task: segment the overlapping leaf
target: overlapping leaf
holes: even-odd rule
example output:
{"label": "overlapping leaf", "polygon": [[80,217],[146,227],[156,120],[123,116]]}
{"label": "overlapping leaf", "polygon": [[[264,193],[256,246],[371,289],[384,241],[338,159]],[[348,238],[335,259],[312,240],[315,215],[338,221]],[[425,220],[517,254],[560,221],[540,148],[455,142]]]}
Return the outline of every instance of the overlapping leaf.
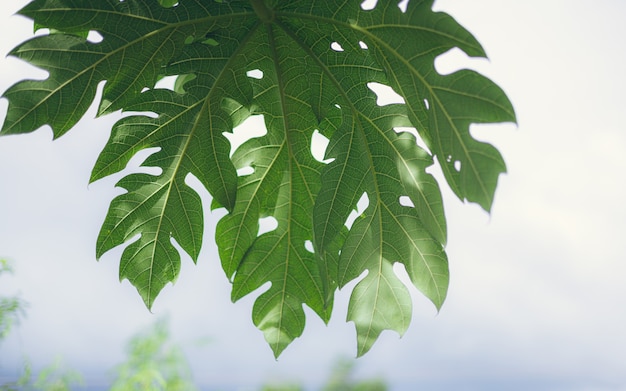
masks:
{"label": "overlapping leaf", "polygon": [[[443,247],[446,241],[446,224],[438,184],[426,170],[436,156],[453,191],[489,210],[499,175],[506,168],[496,148],[470,137],[470,123],[514,121],[513,109],[503,92],[489,80],[469,70],[441,76],[434,69],[434,58],[455,46],[474,56],[485,55],[477,41],[448,15],[432,12],[432,1],[410,1],[405,12],[394,2],[379,1],[374,10],[364,11],[357,2],[315,1],[107,0],[35,0],[20,12],[55,33],[35,38],[17,47],[12,54],[48,71],[49,78],[19,82],[4,93],[10,108],[1,133],[26,133],[48,123],[57,138],[72,128],[93,100],[99,82],[106,80],[99,114],[120,110],[140,112],[118,121],[94,168],[91,181],[121,171],[138,151],[155,148],[143,164],[150,171],[130,174],[117,183],[126,192],[113,200],[98,239],[97,257],[125,242],[119,274],[135,285],[149,307],[165,284],[176,279],[181,265],[176,243],[196,261],[202,244],[203,214],[199,195],[186,184],[189,175],[195,176],[213,196],[215,207],[225,207],[229,213],[218,222],[216,238],[223,269],[233,284],[232,299],[236,300],[270,283],[255,301],[252,320],[262,331],[276,356],[305,329],[304,303],[326,321],[330,318],[334,291],[365,274],[352,293],[347,319],[356,323],[359,355],[366,353],[385,328],[404,333],[412,316],[409,289],[395,274],[402,264],[413,284],[439,308],[445,299],[448,283],[448,263]],[[268,133],[248,140],[233,152],[223,133],[253,114],[263,114]],[[368,82],[391,85],[407,103],[379,107]],[[329,138],[325,163],[313,158],[315,132]],[[179,74],[175,91],[153,88],[160,77]],[[365,192],[369,205],[351,226],[347,218]],[[397,133],[397,127],[414,127],[434,155],[420,148],[411,133]],[[259,235],[260,220],[272,216],[278,226]],[[88,31],[101,34],[101,42],[86,41]]]}

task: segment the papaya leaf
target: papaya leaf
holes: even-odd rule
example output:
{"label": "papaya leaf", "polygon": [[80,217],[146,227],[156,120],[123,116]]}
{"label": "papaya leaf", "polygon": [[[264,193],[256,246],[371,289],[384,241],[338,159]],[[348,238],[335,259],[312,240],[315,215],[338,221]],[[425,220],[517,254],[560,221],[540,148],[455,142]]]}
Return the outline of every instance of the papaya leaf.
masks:
{"label": "papaya leaf", "polygon": [[[216,225],[216,241],[223,270],[231,282],[233,302],[262,288],[251,313],[253,322],[262,331],[276,358],[305,328],[304,304],[326,322],[330,319],[335,291],[358,279],[349,302],[347,319],[356,325],[358,356],[367,353],[384,329],[403,334],[408,328],[412,313],[410,289],[397,274],[403,268],[412,284],[440,309],[448,292],[447,226],[439,184],[427,169],[438,162],[450,187],[460,199],[476,203],[489,212],[500,173],[506,170],[503,158],[493,145],[474,139],[468,129],[473,123],[515,122],[513,107],[502,90],[487,78],[467,69],[441,76],[434,67],[435,58],[456,47],[473,57],[486,57],[478,41],[449,15],[432,11],[433,0],[411,0],[403,10],[396,2],[378,1],[373,9],[365,11],[357,1],[195,0],[34,0],[19,12],[50,32],[25,41],[9,54],[49,72],[46,79],[20,81],[3,93],[10,105],[0,135],[27,133],[49,124],[56,139],[72,129],[93,102],[99,85],[103,84],[98,116],[121,110],[128,113],[113,126],[110,139],[94,164],[91,182],[120,172],[138,152],[150,150],[141,170],[125,175],[117,184],[124,192],[113,199],[96,244],[97,259],[116,246],[125,246],[120,263],[120,279],[129,279],[149,309],[163,287],[177,278],[181,265],[181,249],[197,262],[203,241],[204,224],[201,197],[187,183],[193,175],[212,196],[211,210],[225,208],[227,212]],[[225,135],[253,115],[263,115],[265,133],[233,145]],[[399,94],[405,103],[379,105],[371,83],[386,85]],[[156,88],[158,82],[169,75],[177,78],[172,89]],[[350,217],[361,198],[368,202],[355,221]],[[418,136],[401,130],[414,127]],[[96,32],[102,39],[89,39]],[[421,149],[417,137],[427,146]]]}

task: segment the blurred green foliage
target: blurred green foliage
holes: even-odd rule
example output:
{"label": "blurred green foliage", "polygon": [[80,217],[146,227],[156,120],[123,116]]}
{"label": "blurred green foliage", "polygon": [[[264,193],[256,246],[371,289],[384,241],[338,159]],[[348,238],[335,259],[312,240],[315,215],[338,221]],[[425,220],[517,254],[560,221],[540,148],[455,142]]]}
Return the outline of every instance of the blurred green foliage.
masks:
{"label": "blurred green foliage", "polygon": [[301,385],[291,384],[284,383],[286,384],[267,384],[262,387],[261,391],[304,391],[304,390]]}
{"label": "blurred green foliage", "polygon": [[136,390],[159,391],[163,390],[172,391],[192,391],[198,389],[193,385],[190,367],[181,349],[170,342],[170,335],[167,320],[160,318],[148,332],[141,333],[132,338],[128,345],[128,359],[116,368],[117,377],[110,391],[132,391]]}
{"label": "blurred green foliage", "polygon": [[17,381],[5,384],[0,386],[0,391],[70,391],[72,385],[81,385],[83,382],[82,376],[77,372],[73,370],[65,368],[62,364],[59,358],[54,363],[41,370],[36,379],[32,379],[32,368],[29,362],[26,362],[23,373]]}
{"label": "blurred green foliage", "polygon": [[[7,336],[13,325],[19,321],[20,316],[23,316],[26,303],[17,296],[10,297],[0,297],[0,340]],[[4,259],[0,259],[0,277],[3,274],[13,274],[13,269],[10,263]]]}
{"label": "blurred green foliage", "polygon": [[[359,381],[354,379],[355,360],[347,359],[339,359],[334,363],[330,376],[320,390],[323,391],[387,391],[388,387],[382,379],[372,379]],[[262,387],[261,391],[303,391],[306,389],[302,386],[289,383],[284,383],[280,384],[268,384]]]}
{"label": "blurred green foliage", "polygon": [[326,384],[322,389],[322,391],[387,391],[387,384],[381,379],[377,379],[360,381],[353,380],[353,375],[355,363],[354,360],[340,359],[334,366],[329,379]]}
{"label": "blurred green foliage", "polygon": [[[167,318],[160,318],[149,329],[134,336],[127,344],[127,360],[113,369],[114,379],[110,391],[195,391],[199,389],[194,385],[190,366],[181,348],[172,342]],[[31,363],[26,359],[23,371],[18,380],[0,385],[0,391],[71,391],[72,387],[83,383],[82,377],[78,372],[65,368],[59,360],[41,370],[34,379]],[[361,381],[354,380],[354,360],[342,359],[336,362],[329,377],[319,391],[387,391],[387,385],[380,379]],[[5,337],[23,314],[26,303],[18,297],[0,297],[0,340]],[[284,382],[282,383],[269,383],[261,387],[260,391],[304,391],[305,387],[297,383]],[[4,273],[13,274],[13,269],[8,261],[0,259],[0,276]]]}
{"label": "blurred green foliage", "polygon": [[[23,371],[17,380],[0,385],[0,391],[69,391],[72,384],[82,384],[82,376],[75,371],[64,368],[59,360],[41,370],[35,379],[33,379],[32,368],[30,362],[26,360]],[[25,314],[26,302],[17,296],[10,297],[0,297],[0,341],[6,337],[14,326]],[[3,274],[13,274],[14,270],[10,262],[4,259],[0,259],[0,276]]]}
{"label": "blurred green foliage", "polygon": [[82,376],[77,372],[73,370],[65,368],[61,363],[60,359],[57,359],[53,364],[44,368],[39,374],[31,389],[39,391],[70,391],[72,383],[79,385],[83,383]]}

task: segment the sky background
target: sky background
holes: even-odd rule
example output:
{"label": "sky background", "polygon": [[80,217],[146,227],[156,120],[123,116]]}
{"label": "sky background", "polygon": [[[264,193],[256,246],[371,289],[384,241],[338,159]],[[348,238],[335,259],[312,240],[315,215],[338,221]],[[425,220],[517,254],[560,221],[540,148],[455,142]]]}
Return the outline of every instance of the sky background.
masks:
{"label": "sky background", "polygon": [[[626,390],[626,130],[625,120],[626,3],[620,0],[564,1],[440,0],[434,6],[451,14],[483,44],[491,61],[471,60],[456,52],[436,64],[443,73],[462,66],[476,69],[498,83],[508,94],[516,109],[519,125],[472,126],[472,134],[497,146],[507,162],[508,174],[501,176],[491,216],[475,205],[462,204],[443,186],[449,232],[447,251],[450,262],[451,279],[448,297],[439,315],[426,299],[415,293],[413,322],[403,338],[386,331],[368,354],[356,362],[359,376],[384,376],[396,390],[420,389],[492,390]],[[283,379],[316,384],[328,374],[335,358],[355,356],[356,339],[352,324],[344,322],[349,290],[339,292],[333,319],[327,327],[308,310],[306,331],[275,361],[259,330],[252,325],[250,314],[255,294],[232,305],[228,284],[220,268],[214,243],[214,225],[221,215],[207,213],[204,247],[197,266],[184,256],[177,284],[165,287],[150,313],[129,283],[117,281],[120,251],[114,250],[95,262],[95,242],[110,201],[120,191],[113,188],[120,175],[87,185],[91,169],[116,119],[115,115],[93,121],[94,109],[67,135],[53,142],[48,128],[30,134],[0,138],[0,255],[13,261],[16,275],[0,277],[0,296],[17,294],[29,303],[27,316],[0,346],[0,383],[16,378],[27,356],[36,370],[61,357],[67,367],[79,369],[88,384],[107,384],[111,368],[125,359],[124,342],[162,316],[169,316],[173,337],[187,352],[197,384],[212,389],[249,389],[269,379]],[[0,53],[5,53],[29,36],[33,28],[27,19],[10,16],[28,1],[5,1],[0,12]],[[23,78],[42,74],[11,57],[0,59],[0,91]],[[0,100],[0,121],[6,113],[7,100]]]}

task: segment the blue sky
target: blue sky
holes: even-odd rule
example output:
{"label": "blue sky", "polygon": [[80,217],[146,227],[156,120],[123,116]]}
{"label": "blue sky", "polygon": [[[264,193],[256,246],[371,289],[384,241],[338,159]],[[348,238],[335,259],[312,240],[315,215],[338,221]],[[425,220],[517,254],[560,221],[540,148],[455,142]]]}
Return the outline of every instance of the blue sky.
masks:
{"label": "blue sky", "polygon": [[[438,64],[442,73],[463,65],[477,69],[501,85],[514,103],[520,125],[473,126],[473,134],[496,145],[505,157],[509,173],[501,178],[491,216],[474,205],[463,205],[444,187],[449,236],[447,251],[450,260],[451,284],[448,298],[439,315],[425,298],[415,294],[413,322],[403,338],[385,332],[370,352],[356,363],[362,376],[381,376],[408,389],[443,389],[626,390],[626,241],[622,238],[626,231],[626,126],[624,122],[626,51],[626,3],[618,0],[559,1],[440,0],[434,6],[455,16],[484,46],[491,61],[468,60],[456,52]],[[197,267],[185,257],[177,284],[165,288],[150,314],[129,282],[118,283],[117,272],[120,250],[106,254],[99,263],[95,261],[95,241],[110,200],[120,191],[113,188],[118,176],[87,185],[91,168],[107,137],[115,116],[94,120],[93,109],[73,131],[52,143],[50,129],[41,129],[31,134],[0,138],[0,255],[15,262],[16,275],[0,279],[0,295],[19,293],[29,304],[27,317],[0,347],[0,381],[14,377],[27,355],[37,369],[61,356],[68,367],[79,369],[88,382],[102,382],[108,370],[124,358],[124,341],[162,315],[169,315],[174,339],[185,348],[199,385],[246,385],[273,379],[302,380],[312,384],[326,375],[335,357],[355,355],[356,343],[353,326],[344,322],[348,290],[340,292],[333,319],[328,327],[311,315],[304,334],[275,361],[261,334],[251,323],[252,296],[231,304],[228,284],[219,266],[212,230],[219,216],[207,214],[206,242]],[[27,1],[15,0],[0,9],[0,53],[6,53],[32,32],[28,20],[10,16]],[[0,91],[18,80],[38,74],[24,64],[12,58],[0,59]],[[7,103],[1,100],[0,119],[5,115]],[[195,341],[208,338],[210,343],[197,347]]]}

